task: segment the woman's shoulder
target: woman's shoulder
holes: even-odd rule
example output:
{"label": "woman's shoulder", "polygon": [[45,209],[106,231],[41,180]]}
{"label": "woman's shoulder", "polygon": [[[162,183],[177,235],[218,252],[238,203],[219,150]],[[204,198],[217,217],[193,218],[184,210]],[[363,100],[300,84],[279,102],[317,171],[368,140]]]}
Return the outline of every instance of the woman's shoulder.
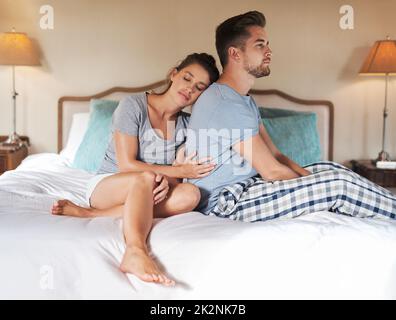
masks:
{"label": "woman's shoulder", "polygon": [[120,102],[118,108],[125,112],[130,113],[144,114],[146,109],[147,100],[146,99],[146,93],[138,93],[131,95],[127,96],[120,100]]}
{"label": "woman's shoulder", "polygon": [[120,100],[120,102],[117,108],[114,113],[113,117],[115,122],[134,121],[132,122],[140,123],[144,121],[146,117],[145,100],[144,102],[145,97],[145,93],[139,93],[137,94],[129,95]]}
{"label": "woman's shoulder", "polygon": [[136,93],[125,97],[119,102],[125,105],[135,106],[140,107],[140,108],[145,106],[147,102],[146,93],[144,92],[142,93]]}

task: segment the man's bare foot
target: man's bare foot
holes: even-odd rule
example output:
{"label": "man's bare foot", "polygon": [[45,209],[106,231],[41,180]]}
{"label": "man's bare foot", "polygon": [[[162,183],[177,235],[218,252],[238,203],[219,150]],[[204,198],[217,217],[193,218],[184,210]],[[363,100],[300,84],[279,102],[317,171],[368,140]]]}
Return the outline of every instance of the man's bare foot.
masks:
{"label": "man's bare foot", "polygon": [[68,200],[57,200],[53,205],[51,211],[52,214],[57,215],[62,215],[78,217],[90,217],[91,212],[92,210],[88,208],[80,207]]}
{"label": "man's bare foot", "polygon": [[174,286],[175,282],[167,277],[164,273],[160,271],[156,264],[154,262],[149,256],[146,251],[140,248],[127,246],[123,259],[120,266],[120,270],[125,273],[129,273],[133,274],[143,281],[147,282],[151,282],[160,283],[167,286]]}

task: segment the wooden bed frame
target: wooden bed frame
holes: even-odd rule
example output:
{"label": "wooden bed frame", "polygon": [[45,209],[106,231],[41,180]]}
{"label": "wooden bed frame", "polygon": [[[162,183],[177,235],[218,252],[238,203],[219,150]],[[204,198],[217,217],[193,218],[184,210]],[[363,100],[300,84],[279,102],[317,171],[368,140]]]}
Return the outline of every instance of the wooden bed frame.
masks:
{"label": "wooden bed frame", "polygon": [[[273,89],[269,90],[261,90],[253,89],[248,93],[253,96],[258,105],[267,106],[272,108],[277,107],[285,109],[291,109],[299,111],[312,111],[317,113],[318,117],[318,121],[321,125],[318,124],[319,134],[321,138],[321,144],[327,146],[322,152],[323,160],[333,160],[334,113],[334,107],[332,102],[325,100],[310,100],[297,98],[278,90]],[[65,145],[65,139],[71,124],[71,115],[75,112],[89,112],[89,103],[91,99],[100,99],[102,98],[114,100],[118,100],[130,94],[158,89],[160,90],[167,86],[166,80],[162,80],[145,86],[137,87],[116,87],[88,96],[67,96],[61,97],[58,101],[58,153],[62,150]],[[65,112],[69,112],[67,116],[69,119],[65,119]],[[75,111],[70,111],[73,107]],[[262,102],[259,105],[258,101]]]}

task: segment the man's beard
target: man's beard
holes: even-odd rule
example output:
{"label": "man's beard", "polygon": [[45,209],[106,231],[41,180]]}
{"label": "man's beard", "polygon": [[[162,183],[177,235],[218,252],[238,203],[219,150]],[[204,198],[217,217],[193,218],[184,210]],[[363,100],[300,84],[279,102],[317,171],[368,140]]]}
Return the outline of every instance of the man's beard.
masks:
{"label": "man's beard", "polygon": [[269,66],[265,66],[263,62],[261,65],[257,67],[253,67],[248,64],[245,64],[245,69],[248,73],[256,78],[260,78],[262,77],[269,76],[271,71],[270,70]]}

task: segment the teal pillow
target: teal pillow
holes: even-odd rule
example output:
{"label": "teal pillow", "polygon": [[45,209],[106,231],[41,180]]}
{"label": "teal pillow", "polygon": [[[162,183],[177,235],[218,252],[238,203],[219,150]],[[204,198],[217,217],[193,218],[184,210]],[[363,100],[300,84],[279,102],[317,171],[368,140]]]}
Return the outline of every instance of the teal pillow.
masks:
{"label": "teal pillow", "polygon": [[92,99],[90,103],[90,116],[87,130],[77,151],[73,162],[72,167],[94,173],[98,171],[101,165],[111,137],[111,126],[112,116],[119,103],[118,101]]}
{"label": "teal pillow", "polygon": [[271,108],[259,108],[261,117],[264,125],[273,142],[282,153],[301,166],[305,166],[315,162],[321,161],[321,150],[319,136],[317,129],[317,117],[316,113],[310,112],[299,112],[290,110]]}

